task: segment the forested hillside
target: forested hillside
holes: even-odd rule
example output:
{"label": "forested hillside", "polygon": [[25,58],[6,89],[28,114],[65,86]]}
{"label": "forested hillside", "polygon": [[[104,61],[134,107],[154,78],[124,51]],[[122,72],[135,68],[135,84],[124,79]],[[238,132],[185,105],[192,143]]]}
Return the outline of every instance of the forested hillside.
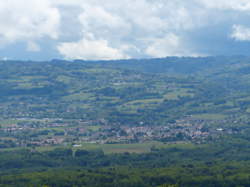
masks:
{"label": "forested hillside", "polygon": [[249,76],[250,70],[250,59],[243,57],[209,57],[205,58],[174,58],[143,60],[109,61],[91,62],[79,61],[71,62],[55,60],[51,62],[26,62],[4,61],[0,63],[1,75],[0,73],[1,95],[1,113],[2,118],[25,118],[29,117],[38,118],[42,118],[99,119],[104,118],[110,121],[114,121],[127,124],[129,119],[131,124],[142,120],[152,123],[160,124],[169,120],[180,118],[184,115],[202,113],[217,113],[219,109],[221,114],[229,115],[232,110],[240,111],[241,114],[247,114],[248,103],[243,101],[248,101],[248,93],[250,86]]}
{"label": "forested hillside", "polygon": [[73,61],[53,60],[49,62],[17,61],[0,61],[0,68],[0,186],[106,186],[205,186],[249,186],[249,159],[250,145],[249,141],[250,109],[250,58],[241,56],[226,57],[180,58],[173,57],[158,59],[153,59],[106,61],[87,61],[77,60]]}

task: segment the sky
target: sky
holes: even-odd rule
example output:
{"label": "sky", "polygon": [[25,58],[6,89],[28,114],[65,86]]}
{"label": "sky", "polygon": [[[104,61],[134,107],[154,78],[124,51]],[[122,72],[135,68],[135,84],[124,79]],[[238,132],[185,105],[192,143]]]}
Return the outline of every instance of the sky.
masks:
{"label": "sky", "polygon": [[249,55],[250,47],[250,0],[2,0],[0,3],[0,59],[18,60],[41,60],[62,59],[71,60],[75,59],[92,60],[106,60],[138,58],[158,58],[170,56],[190,56],[194,57],[201,56],[228,55]]}

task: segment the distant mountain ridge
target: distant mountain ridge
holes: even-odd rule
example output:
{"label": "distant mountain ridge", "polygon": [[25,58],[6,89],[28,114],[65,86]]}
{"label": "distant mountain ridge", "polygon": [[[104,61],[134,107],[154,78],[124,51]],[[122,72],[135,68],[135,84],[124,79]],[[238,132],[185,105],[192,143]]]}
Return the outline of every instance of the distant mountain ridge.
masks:
{"label": "distant mountain ridge", "polygon": [[[58,60],[54,60],[47,62],[19,61],[0,61],[0,84],[1,88],[0,97],[0,117],[5,118],[28,117],[45,118],[50,117],[55,118],[59,117],[63,118],[106,119],[115,123],[130,124],[146,121],[152,124],[163,124],[174,119],[182,118],[183,116],[202,112],[215,113],[219,111],[227,116],[231,116],[231,110],[234,108],[247,115],[248,104],[240,105],[242,99],[248,100],[248,94],[250,90],[250,57],[239,56],[225,57],[220,57],[201,57],[197,58],[185,57],[181,58],[173,57],[158,59],[125,60],[107,61],[88,61],[78,60],[72,61]],[[232,105],[218,105],[214,104],[208,107],[208,103],[217,103],[223,100],[234,104]]]}

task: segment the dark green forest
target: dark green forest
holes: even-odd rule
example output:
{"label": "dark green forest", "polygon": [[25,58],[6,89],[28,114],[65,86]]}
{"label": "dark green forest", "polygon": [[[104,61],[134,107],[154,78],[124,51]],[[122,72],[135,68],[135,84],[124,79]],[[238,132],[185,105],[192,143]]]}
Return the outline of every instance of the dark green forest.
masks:
{"label": "dark green forest", "polygon": [[126,187],[147,186],[166,187],[207,186],[216,187],[226,186],[235,187],[250,186],[250,93],[250,57],[234,56],[229,57],[219,56],[217,57],[184,58],[171,57],[159,59],[139,59],[108,61],[89,61],[77,60],[73,61],[55,60],[44,62],[22,61],[0,61],[0,186],[38,186],[61,187],[82,186],[122,186]]}
{"label": "dark green forest", "polygon": [[192,148],[188,147],[174,147],[166,149],[160,149],[152,148],[150,153],[138,154],[131,153],[115,154],[106,155],[100,150],[91,151],[66,149],[59,148],[52,151],[40,152],[36,152],[32,150],[7,151],[1,152],[1,158],[0,162],[1,174],[0,181],[2,186],[132,186],[214,186],[250,186],[250,164],[249,159],[250,145],[248,141],[238,137],[233,137],[229,139],[227,138],[208,145],[198,145]]}

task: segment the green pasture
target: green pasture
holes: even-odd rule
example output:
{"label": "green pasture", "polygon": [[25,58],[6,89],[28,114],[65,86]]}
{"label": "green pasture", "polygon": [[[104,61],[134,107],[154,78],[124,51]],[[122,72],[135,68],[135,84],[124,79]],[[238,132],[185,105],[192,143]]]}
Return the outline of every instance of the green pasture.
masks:
{"label": "green pasture", "polygon": [[193,118],[207,120],[221,120],[226,118],[226,115],[220,114],[204,113],[206,114],[198,114],[192,115]]}

